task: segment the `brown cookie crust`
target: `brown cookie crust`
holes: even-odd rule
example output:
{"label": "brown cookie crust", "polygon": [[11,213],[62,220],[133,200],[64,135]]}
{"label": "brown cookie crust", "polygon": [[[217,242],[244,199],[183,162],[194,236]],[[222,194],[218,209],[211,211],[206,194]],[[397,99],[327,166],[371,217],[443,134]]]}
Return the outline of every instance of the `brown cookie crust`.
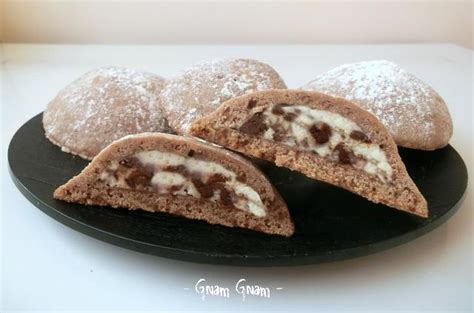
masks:
{"label": "brown cookie crust", "polygon": [[[380,203],[424,217],[428,215],[427,203],[409,176],[403,163],[398,153],[397,147],[391,136],[380,122],[371,114],[346,100],[319,93],[297,90],[270,90],[243,96],[229,100],[211,114],[194,122],[190,129],[191,134],[251,156],[271,161],[278,165],[302,172],[309,177],[330,183],[361,195],[374,202]],[[302,105],[339,114],[355,122],[373,142],[379,144],[386,155],[389,163],[393,170],[393,181],[388,185],[368,174],[349,165],[330,162],[312,152],[300,151],[283,144],[243,133],[236,129],[253,114],[278,103],[284,103],[290,105]]]}

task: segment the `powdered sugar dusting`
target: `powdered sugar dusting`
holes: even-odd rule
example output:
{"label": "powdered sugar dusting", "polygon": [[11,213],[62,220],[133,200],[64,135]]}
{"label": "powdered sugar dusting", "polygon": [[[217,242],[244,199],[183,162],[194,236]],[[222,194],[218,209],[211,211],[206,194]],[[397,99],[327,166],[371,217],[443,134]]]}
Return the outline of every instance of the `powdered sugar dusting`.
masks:
{"label": "powdered sugar dusting", "polygon": [[164,84],[164,79],[156,75],[142,72],[133,69],[118,67],[103,67],[87,73],[64,88],[50,104],[44,114],[44,125],[47,136],[60,145],[73,153],[92,157],[108,144],[117,139],[126,135],[149,131],[169,131],[168,125],[159,106],[157,96]]}
{"label": "powdered sugar dusting", "polygon": [[215,110],[221,103],[232,98],[259,90],[287,88],[277,72],[268,65],[255,60],[243,59],[217,59],[197,64],[184,71],[178,76],[169,80],[161,95],[163,105],[172,126],[180,133],[185,133],[191,122]]}
{"label": "powdered sugar dusting", "polygon": [[392,62],[384,60],[378,60],[342,65],[321,75],[303,87],[303,89],[317,91],[348,99],[359,105],[375,115],[389,130],[393,134],[396,141],[408,131],[415,132],[417,136],[427,139],[435,135],[437,125],[434,124],[433,117],[439,111],[450,116],[442,99],[433,89],[416,77]]}

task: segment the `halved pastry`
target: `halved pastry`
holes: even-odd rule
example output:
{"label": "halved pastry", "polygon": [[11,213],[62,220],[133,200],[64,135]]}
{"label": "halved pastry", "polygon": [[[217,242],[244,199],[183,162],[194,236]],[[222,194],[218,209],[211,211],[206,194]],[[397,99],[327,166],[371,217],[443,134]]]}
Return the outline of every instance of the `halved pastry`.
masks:
{"label": "halved pastry", "polygon": [[302,172],[309,177],[336,185],[363,196],[376,203],[380,203],[424,217],[428,216],[427,203],[408,174],[398,152],[397,147],[387,130],[373,115],[346,100],[319,93],[296,90],[271,90],[258,92],[229,100],[212,113],[196,121],[191,125],[190,133],[196,136],[251,156],[269,160],[281,166]]}
{"label": "halved pastry", "polygon": [[281,197],[264,175],[249,162],[234,153],[191,138],[159,133],[145,133],[125,137],[113,143],[100,152],[82,172],[62,186],[56,189],[54,193],[56,199],[85,204],[140,209],[153,212],[165,212],[190,218],[204,220],[212,224],[219,224],[231,227],[241,227],[267,233],[288,236],[292,235],[294,230],[287,207]]}

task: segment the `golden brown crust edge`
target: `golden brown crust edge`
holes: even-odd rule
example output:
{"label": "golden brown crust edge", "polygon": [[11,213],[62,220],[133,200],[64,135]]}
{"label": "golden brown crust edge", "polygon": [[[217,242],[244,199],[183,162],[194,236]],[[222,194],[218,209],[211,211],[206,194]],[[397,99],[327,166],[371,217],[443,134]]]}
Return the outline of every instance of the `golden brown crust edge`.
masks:
{"label": "golden brown crust edge", "polygon": [[[277,165],[299,171],[312,178],[333,184],[359,194],[376,203],[383,203],[389,206],[424,217],[428,216],[427,203],[410,177],[398,153],[397,147],[391,136],[376,117],[346,100],[315,92],[296,90],[269,90],[243,96],[229,100],[211,114],[193,123],[190,129],[191,134],[251,156],[265,159],[273,162]],[[251,112],[257,111],[275,103],[300,104],[341,114],[355,121],[362,129],[366,133],[378,143],[383,144],[388,160],[394,171],[394,188],[389,189],[378,180],[373,180],[366,174],[349,166],[337,165],[324,161],[312,153],[293,150],[287,146],[252,136],[245,135],[233,129],[247,118]]]}
{"label": "golden brown crust edge", "polygon": [[[140,209],[152,212],[165,212],[193,219],[203,220],[213,224],[218,224],[226,226],[246,228],[266,233],[287,236],[291,236],[295,230],[285,202],[261,172],[245,159],[227,150],[199,142],[193,139],[166,134],[152,133],[143,135],[126,137],[111,144],[95,157],[89,165],[78,175],[72,178],[65,184],[57,188],[54,193],[54,198],[66,201],[84,204],[127,208],[131,210]],[[245,168],[247,183],[251,186],[260,194],[264,203],[267,207],[267,216],[260,218],[256,217],[250,213],[230,207],[191,197],[185,197],[157,196],[154,192],[149,192],[110,187],[98,179],[100,170],[104,168],[109,160],[122,158],[140,150],[151,150],[158,149],[184,155],[193,150],[195,154],[212,161],[217,161],[234,171],[242,172]],[[228,214],[231,209],[233,214]]]}

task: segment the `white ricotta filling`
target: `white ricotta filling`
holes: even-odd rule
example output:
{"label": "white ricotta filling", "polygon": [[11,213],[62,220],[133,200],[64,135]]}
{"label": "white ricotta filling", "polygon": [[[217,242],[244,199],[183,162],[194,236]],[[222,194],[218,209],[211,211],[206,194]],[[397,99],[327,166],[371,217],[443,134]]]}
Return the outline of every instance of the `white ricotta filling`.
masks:
{"label": "white ricotta filling", "polygon": [[[183,166],[190,173],[194,173],[198,174],[205,185],[207,179],[213,175],[218,174],[228,179],[223,183],[227,189],[233,191],[238,197],[232,199],[233,205],[237,208],[251,213],[258,217],[262,217],[266,215],[266,208],[257,192],[251,187],[237,180],[237,174],[227,169],[220,164],[210,161],[200,160],[195,158],[182,156],[172,153],[153,150],[151,151],[143,151],[132,155],[144,166],[150,166],[153,170],[153,176],[151,179],[151,184],[158,187],[158,193],[162,194],[185,195],[201,198],[199,191],[193,183],[190,177],[185,177],[181,173],[163,170],[169,166]],[[125,180],[125,175],[116,177],[109,171],[116,171],[119,167],[119,161],[114,161],[101,175],[101,179],[112,186],[118,186],[124,188],[130,188]],[[215,190],[213,196],[207,199],[216,202],[220,200],[220,190]],[[176,187],[172,191],[171,187]],[[163,186],[169,186],[165,189]]]}
{"label": "white ricotta filling", "polygon": [[[268,126],[277,125],[285,130],[288,135],[281,142],[287,145],[297,147],[301,150],[314,152],[323,157],[334,158],[333,152],[337,145],[342,143],[356,155],[363,158],[365,162],[358,161],[354,166],[363,170],[371,175],[375,175],[383,181],[391,180],[393,170],[388,161],[385,153],[378,144],[362,142],[351,138],[350,135],[353,131],[362,131],[360,127],[353,121],[339,114],[327,111],[310,108],[306,106],[297,105],[295,106],[282,106],[283,114],[275,114],[268,110],[263,112],[265,124]],[[314,139],[309,130],[311,126],[323,122],[330,126],[331,130],[331,135],[328,142],[323,144],[314,143]],[[273,140],[274,130],[269,127],[264,133],[263,138],[269,140]],[[292,113],[297,116],[291,121],[284,120],[284,114]]]}

